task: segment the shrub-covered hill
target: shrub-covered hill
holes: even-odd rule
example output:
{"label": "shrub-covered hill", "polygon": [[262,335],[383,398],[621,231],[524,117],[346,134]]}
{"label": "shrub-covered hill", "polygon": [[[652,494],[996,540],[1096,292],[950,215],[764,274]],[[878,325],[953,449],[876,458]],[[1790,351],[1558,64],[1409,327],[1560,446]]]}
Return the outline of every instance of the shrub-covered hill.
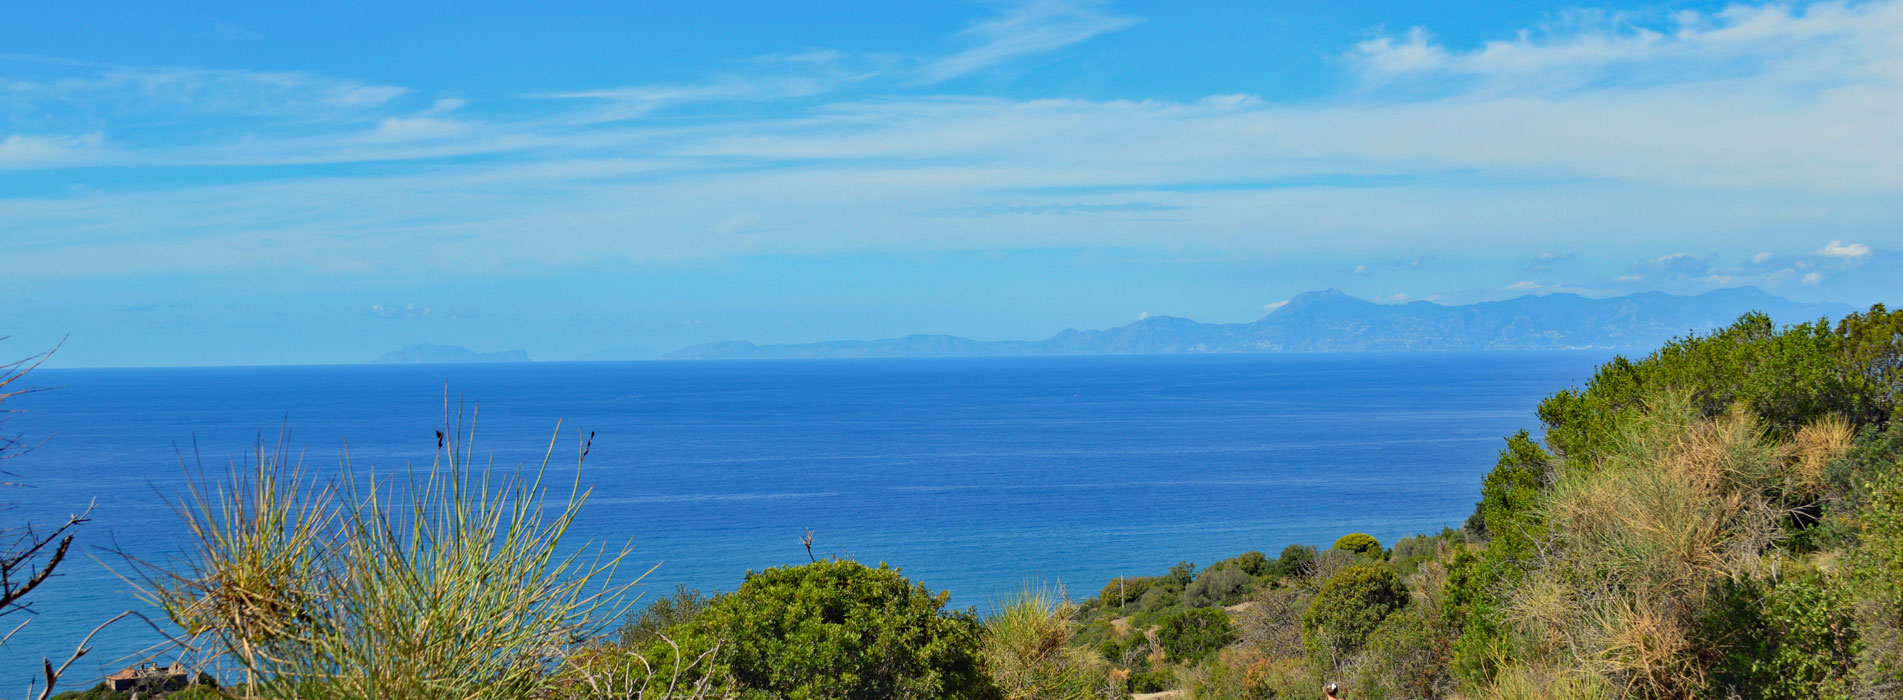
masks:
{"label": "shrub-covered hill", "polygon": [[[579,499],[549,520],[525,505],[545,500],[538,482],[500,488],[465,482],[453,463],[413,505],[385,506],[375,497],[332,498],[264,460],[248,488],[214,492],[189,518],[208,544],[188,569],[152,572],[157,600],[172,619],[261,680],[241,686],[249,696],[457,698],[1110,698],[1170,689],[1194,699],[1317,697],[1324,682],[1339,681],[1343,698],[1638,698],[1903,698],[1903,422],[1903,314],[1878,306],[1838,322],[1777,327],[1761,314],[1600,368],[1585,386],[1561,390],[1540,403],[1541,431],[1509,436],[1465,526],[1388,544],[1351,532],[1325,548],[1300,545],[1115,579],[1082,601],[1033,587],[984,619],[886,567],[832,560],[750,574],[736,591],[706,597],[688,589],[649,605],[614,634],[599,634],[614,591],[590,579],[602,567],[550,555]],[[432,514],[411,524],[401,512]]]}

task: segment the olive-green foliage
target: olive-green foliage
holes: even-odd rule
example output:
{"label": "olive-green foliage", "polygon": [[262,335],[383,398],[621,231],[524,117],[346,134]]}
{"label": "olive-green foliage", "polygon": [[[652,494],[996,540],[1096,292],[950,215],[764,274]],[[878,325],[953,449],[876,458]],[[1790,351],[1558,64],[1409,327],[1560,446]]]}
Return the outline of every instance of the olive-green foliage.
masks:
{"label": "olive-green foliage", "polygon": [[981,628],[973,611],[944,612],[949,593],[934,594],[883,565],[875,569],[851,561],[828,561],[751,573],[737,591],[720,597],[700,613],[682,636],[695,638],[694,649],[721,643],[717,664],[744,689],[790,700],[987,698],[996,691],[983,672],[979,649]]}
{"label": "olive-green foliage", "polygon": [[1026,587],[985,621],[982,651],[986,672],[999,689],[1004,700],[1088,700],[1113,689],[1109,663],[1087,649],[1069,645],[1077,626],[1073,619],[1076,607],[1047,589]]}
{"label": "olive-green foliage", "polygon": [[1868,688],[1903,694],[1903,469],[1891,469],[1875,477],[1867,487],[1869,495],[1857,524],[1858,542],[1851,552],[1852,579],[1856,595],[1856,613],[1864,647],[1858,661],[1857,675],[1861,683]]}
{"label": "olive-green foliage", "polygon": [[1190,607],[1226,606],[1239,602],[1249,594],[1253,578],[1236,566],[1207,569],[1185,588],[1183,595],[1183,603]]}
{"label": "olive-green foliage", "polygon": [[1311,545],[1293,544],[1284,548],[1276,560],[1270,564],[1266,573],[1271,576],[1281,577],[1306,575],[1314,565],[1319,553],[1317,549]]}
{"label": "olive-green foliage", "polygon": [[1455,683],[1450,671],[1452,636],[1437,617],[1409,608],[1392,613],[1370,633],[1360,655],[1355,681],[1356,697],[1377,700],[1381,698],[1442,698],[1452,692]]}
{"label": "olive-green foliage", "polygon": [[1666,393],[1683,393],[1705,417],[1717,416],[1740,404],[1750,409],[1774,435],[1786,436],[1826,415],[1841,415],[1860,425],[1885,423],[1903,397],[1903,313],[1875,305],[1867,312],[1848,316],[1833,327],[1822,321],[1779,329],[1764,314],[1753,313],[1712,334],[1674,340],[1638,362],[1619,358],[1599,368],[1584,390],[1562,390],[1541,403],[1539,410],[1549,445],[1570,458],[1584,457],[1610,446],[1620,415]]}
{"label": "olive-green foliage", "polygon": [[619,632],[621,644],[633,647],[645,647],[658,640],[659,636],[670,628],[690,622],[711,603],[712,599],[685,585],[678,585],[674,594],[656,599],[639,612],[629,616]]}
{"label": "olive-green foliage", "polygon": [[1165,577],[1166,580],[1180,587],[1186,586],[1194,580],[1196,573],[1196,565],[1187,561],[1181,561],[1171,566],[1168,573]]}
{"label": "olive-green foliage", "polygon": [[1141,599],[1148,590],[1160,580],[1155,577],[1119,577],[1109,582],[1099,594],[1098,599],[1106,609],[1115,611]]}
{"label": "olive-green foliage", "polygon": [[1371,632],[1390,614],[1408,603],[1409,594],[1404,584],[1392,570],[1379,564],[1365,563],[1347,567],[1327,580],[1317,593],[1303,619],[1303,638],[1312,660],[1330,666],[1338,666],[1360,648]]}
{"label": "olive-green foliage", "polygon": [[1370,535],[1363,533],[1353,533],[1340,537],[1334,544],[1334,549],[1360,554],[1380,554],[1382,550],[1381,545],[1377,539]]}
{"label": "olive-green foliage", "polygon": [[1227,614],[1221,610],[1210,608],[1194,608],[1174,613],[1162,619],[1157,626],[1157,638],[1163,650],[1172,660],[1195,661],[1233,642],[1236,637],[1235,628]]}
{"label": "olive-green foliage", "polygon": [[1532,440],[1528,432],[1523,430],[1508,438],[1494,468],[1483,480],[1480,501],[1476,507],[1476,514],[1485,534],[1491,538],[1494,556],[1517,561],[1532,555],[1535,540],[1539,537],[1539,524],[1532,514],[1533,508],[1552,475],[1553,457]]}
{"label": "olive-green foliage", "polygon": [[1723,654],[1708,676],[1705,697],[1732,697],[1749,700],[1849,700],[1849,677],[1859,645],[1854,630],[1854,615],[1849,592],[1836,576],[1807,570],[1776,581],[1745,580],[1728,582],[1723,593],[1714,599],[1707,632]]}
{"label": "olive-green foliage", "polygon": [[1236,557],[1233,561],[1236,567],[1248,575],[1253,577],[1262,576],[1269,573],[1269,561],[1262,552],[1252,550]]}

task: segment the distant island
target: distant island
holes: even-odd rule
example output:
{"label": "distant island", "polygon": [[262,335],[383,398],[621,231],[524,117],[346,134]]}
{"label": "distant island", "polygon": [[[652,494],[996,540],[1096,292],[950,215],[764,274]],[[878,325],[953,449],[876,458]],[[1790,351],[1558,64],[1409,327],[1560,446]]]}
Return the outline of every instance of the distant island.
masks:
{"label": "distant island", "polygon": [[497,352],[479,352],[460,346],[421,343],[410,345],[398,350],[386,353],[375,362],[379,364],[439,364],[462,363],[521,363],[530,361],[525,350],[513,350]]}
{"label": "distant island", "polygon": [[1783,324],[1847,315],[1853,309],[1843,304],[1795,302],[1748,286],[1686,296],[1649,292],[1602,299],[1559,293],[1463,305],[1443,305],[1421,300],[1404,304],[1381,304],[1353,297],[1334,289],[1300,294],[1255,322],[1210,324],[1177,317],[1151,316],[1117,328],[1089,331],[1069,329],[1040,341],[983,341],[948,335],[915,335],[899,338],[760,345],[744,341],[724,341],[692,346],[665,356],[673,360],[1023,356],[1235,353],[1528,350],[1603,349],[1610,350],[1651,349],[1671,338],[1723,327],[1747,312],[1758,311]]}

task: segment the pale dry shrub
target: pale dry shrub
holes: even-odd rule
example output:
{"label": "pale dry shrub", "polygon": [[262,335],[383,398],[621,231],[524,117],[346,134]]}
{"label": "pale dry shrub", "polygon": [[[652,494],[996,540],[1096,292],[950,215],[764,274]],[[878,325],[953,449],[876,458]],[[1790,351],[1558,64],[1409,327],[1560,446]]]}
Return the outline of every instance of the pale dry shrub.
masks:
{"label": "pale dry shrub", "polygon": [[718,643],[700,654],[691,656],[665,634],[656,634],[656,638],[669,648],[666,658],[652,660],[624,645],[605,645],[580,649],[566,656],[555,673],[555,681],[541,696],[546,700],[730,700],[737,697],[736,685],[722,675],[710,672],[721,649]]}
{"label": "pale dry shrub", "polygon": [[[1615,447],[1587,468],[1570,469],[1549,491],[1540,508],[1547,526],[1534,570],[1507,600],[1507,613],[1540,662],[1585,670],[1603,684],[1592,686],[1618,697],[1680,697],[1702,685],[1704,669],[1696,634],[1709,597],[1721,581],[1770,575],[1772,567],[1763,556],[1781,537],[1789,447],[1768,440],[1752,418],[1742,412],[1705,420],[1681,404],[1668,401],[1626,424]],[[1822,446],[1829,428],[1821,428],[1812,435]]]}
{"label": "pale dry shrub", "polygon": [[1826,469],[1830,463],[1847,453],[1855,437],[1855,430],[1849,421],[1837,416],[1830,416],[1801,428],[1784,447],[1786,493],[1805,500],[1813,500],[1822,496]]}
{"label": "pale dry shrub", "polygon": [[1502,670],[1489,687],[1472,696],[1472,700],[1609,700],[1615,696],[1609,684],[1599,677],[1572,669],[1557,669],[1550,666],[1520,666]]}

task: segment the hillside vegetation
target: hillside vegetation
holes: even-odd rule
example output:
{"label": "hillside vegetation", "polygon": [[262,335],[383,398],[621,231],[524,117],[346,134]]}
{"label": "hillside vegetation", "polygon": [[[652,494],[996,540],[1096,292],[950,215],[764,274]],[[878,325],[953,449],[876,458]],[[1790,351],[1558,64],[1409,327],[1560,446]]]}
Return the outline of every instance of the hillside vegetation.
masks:
{"label": "hillside vegetation", "polygon": [[711,596],[684,589],[605,629],[619,614],[613,550],[588,558],[555,556],[568,519],[587,494],[576,488],[564,503],[532,476],[497,485],[471,477],[451,438],[438,471],[401,489],[338,494],[301,483],[272,455],[261,455],[257,476],[202,491],[185,514],[204,543],[187,570],[149,570],[152,598],[183,628],[244,671],[236,688],[252,696],[296,698],[1108,698],[1175,689],[1194,699],[1318,697],[1323,682],[1340,681],[1343,698],[1636,698],[1842,699],[1903,697],[1903,426],[1893,420],[1903,402],[1903,314],[1879,306],[1844,319],[1779,328],[1762,315],[1602,366],[1584,386],[1560,391],[1539,404],[1542,432],[1509,435],[1464,527],[1387,543],[1352,532],[1324,548],[1300,545],[1115,579],[1082,600],[1030,586],[988,617],[946,607],[947,598],[887,567],[833,560],[751,573],[735,591]]}

